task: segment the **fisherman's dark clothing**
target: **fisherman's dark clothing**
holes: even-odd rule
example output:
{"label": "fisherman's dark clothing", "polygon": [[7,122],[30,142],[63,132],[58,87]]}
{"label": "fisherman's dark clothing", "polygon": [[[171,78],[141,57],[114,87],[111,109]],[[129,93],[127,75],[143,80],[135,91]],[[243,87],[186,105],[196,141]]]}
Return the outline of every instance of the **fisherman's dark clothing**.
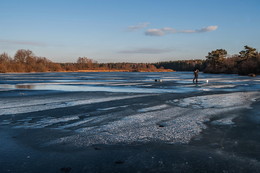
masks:
{"label": "fisherman's dark clothing", "polygon": [[196,84],[198,81],[198,76],[199,70],[195,70],[194,73],[193,84],[196,79]]}

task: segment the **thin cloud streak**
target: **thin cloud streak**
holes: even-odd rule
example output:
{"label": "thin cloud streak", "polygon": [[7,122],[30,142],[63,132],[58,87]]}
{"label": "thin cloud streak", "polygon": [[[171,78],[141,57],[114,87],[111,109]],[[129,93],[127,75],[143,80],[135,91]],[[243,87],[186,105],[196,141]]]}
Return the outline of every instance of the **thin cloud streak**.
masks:
{"label": "thin cloud streak", "polygon": [[9,44],[16,45],[23,45],[36,46],[43,47],[47,46],[45,43],[39,42],[23,41],[15,40],[6,40],[0,39],[0,43],[4,44],[8,44],[11,45]]}
{"label": "thin cloud streak", "polygon": [[175,33],[177,32],[175,29],[167,27],[159,29],[148,29],[145,33],[146,35],[153,36],[162,36],[166,34]]}
{"label": "thin cloud streak", "polygon": [[128,28],[127,27],[128,31],[134,32],[132,31],[138,31],[136,30],[142,29],[148,27],[150,23],[148,22],[143,22],[145,23],[140,23],[136,25],[130,26]]}
{"label": "thin cloud streak", "polygon": [[170,49],[166,49],[150,48],[137,48],[139,49],[125,50],[120,51],[117,53],[132,54],[160,54],[174,51]]}
{"label": "thin cloud streak", "polygon": [[173,28],[167,27],[159,29],[150,29],[146,30],[145,35],[150,36],[163,36],[167,34],[184,33],[201,33],[214,31],[218,29],[218,26],[207,26],[209,27],[200,28],[202,29],[192,30],[177,30]]}

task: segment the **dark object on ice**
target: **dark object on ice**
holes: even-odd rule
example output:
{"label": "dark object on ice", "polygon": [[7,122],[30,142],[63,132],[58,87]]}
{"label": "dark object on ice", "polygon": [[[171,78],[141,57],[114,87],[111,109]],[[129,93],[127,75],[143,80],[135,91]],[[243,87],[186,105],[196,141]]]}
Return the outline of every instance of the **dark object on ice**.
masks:
{"label": "dark object on ice", "polygon": [[99,147],[94,147],[95,150],[101,150],[101,148]]}
{"label": "dark object on ice", "polygon": [[155,79],[155,82],[162,82],[162,79]]}
{"label": "dark object on ice", "polygon": [[251,73],[247,75],[251,77],[256,77],[256,74],[252,73]]}
{"label": "dark object on ice", "polygon": [[84,115],[79,115],[78,117],[79,119],[83,119],[87,117]]}
{"label": "dark object on ice", "polygon": [[118,164],[124,164],[125,162],[121,160],[117,160],[119,161],[116,161],[113,163]]}
{"label": "dark object on ice", "polygon": [[159,127],[166,127],[164,125],[160,124],[159,123]]}
{"label": "dark object on ice", "polygon": [[72,168],[70,167],[64,167],[59,170],[64,173],[69,173],[70,172]]}

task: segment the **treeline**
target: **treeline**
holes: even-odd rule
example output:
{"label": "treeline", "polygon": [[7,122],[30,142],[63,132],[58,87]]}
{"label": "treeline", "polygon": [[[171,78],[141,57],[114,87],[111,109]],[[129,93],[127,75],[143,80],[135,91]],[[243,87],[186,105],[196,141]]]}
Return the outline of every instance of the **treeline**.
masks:
{"label": "treeline", "polygon": [[256,74],[260,74],[260,53],[256,51],[256,49],[248,46],[244,46],[244,50],[240,51],[239,54],[234,55],[230,56],[226,56],[229,55],[225,49],[217,49],[210,52],[208,54],[206,57],[206,60],[188,60],[176,61],[160,62],[155,64],[156,67],[159,68],[173,69],[177,71],[192,71],[196,69],[198,69],[206,73],[216,73],[235,74],[246,75],[250,74],[252,75]]}
{"label": "treeline", "polygon": [[79,57],[75,63],[55,63],[44,57],[35,56],[31,50],[27,50],[21,49],[15,53],[14,57],[10,57],[7,53],[0,54],[0,73],[13,72],[51,72],[74,71],[115,71],[138,72],[148,72],[169,71],[173,70],[167,70],[162,67],[158,68],[154,65],[150,63],[98,63],[98,62],[86,57]]}
{"label": "treeline", "polygon": [[16,52],[13,58],[11,57],[6,53],[4,53],[0,54],[0,71],[1,73],[10,72],[38,72],[57,71],[61,71],[62,69],[60,65],[51,61],[44,57],[38,57],[34,55],[32,51],[28,50],[25,50],[21,49]]}
{"label": "treeline", "polygon": [[206,67],[203,72],[210,73],[226,73],[230,74],[231,73],[243,75],[247,75],[251,74],[252,75],[256,74],[260,74],[260,53],[255,50],[257,49],[248,46],[244,46],[244,50],[240,51],[239,54],[228,57],[227,56],[227,51],[224,49],[217,49],[210,52],[208,54],[206,57]]}
{"label": "treeline", "polygon": [[175,61],[159,62],[154,64],[157,68],[174,69],[172,70],[181,71],[193,71],[195,69],[200,69],[198,70],[203,71],[206,67],[206,60],[202,60],[196,59],[198,60],[181,60]]}
{"label": "treeline", "polygon": [[112,71],[131,72],[170,72],[174,70],[168,69],[164,69],[163,67],[157,68],[154,64],[146,63],[87,63],[89,64],[83,63],[84,64],[76,63],[59,63],[59,64],[63,70],[64,71],[106,71]]}
{"label": "treeline", "polygon": [[217,49],[212,51],[208,53],[205,60],[190,60],[172,61],[153,63],[98,63],[98,62],[86,57],[79,57],[75,63],[55,63],[44,57],[39,57],[34,55],[32,51],[23,49],[19,50],[15,53],[14,57],[10,57],[7,53],[0,54],[0,73],[11,72],[50,72],[73,71],[115,71],[138,72],[156,72],[179,71],[192,71],[198,69],[207,73],[221,73],[246,75],[251,74],[260,74],[260,53],[256,51],[256,49],[248,46],[244,46],[244,49],[235,55],[229,56],[225,49]]}

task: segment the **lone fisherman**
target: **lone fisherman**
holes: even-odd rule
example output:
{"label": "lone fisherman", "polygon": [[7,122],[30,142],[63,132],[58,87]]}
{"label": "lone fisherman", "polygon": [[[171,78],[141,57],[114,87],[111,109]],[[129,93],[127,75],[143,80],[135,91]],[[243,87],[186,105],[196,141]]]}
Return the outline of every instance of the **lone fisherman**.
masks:
{"label": "lone fisherman", "polygon": [[198,78],[199,70],[197,68],[194,72],[193,84],[194,82],[195,84],[195,79],[197,84],[198,82]]}

